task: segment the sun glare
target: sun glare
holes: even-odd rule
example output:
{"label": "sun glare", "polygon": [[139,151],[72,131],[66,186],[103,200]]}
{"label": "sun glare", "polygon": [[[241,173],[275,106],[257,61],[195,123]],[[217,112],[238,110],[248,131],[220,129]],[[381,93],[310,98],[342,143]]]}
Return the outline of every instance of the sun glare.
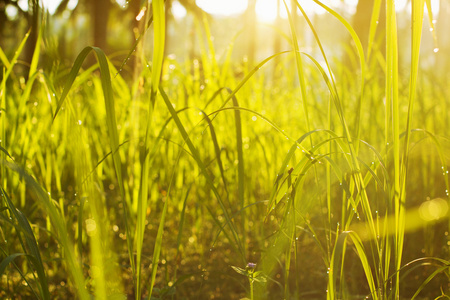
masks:
{"label": "sun glare", "polygon": [[198,6],[205,10],[206,12],[217,15],[230,16],[230,15],[239,14],[243,13],[247,7],[247,0],[229,0],[225,1],[221,0],[197,0],[196,2]]}
{"label": "sun glare", "polygon": [[[277,5],[276,1],[268,0],[258,0],[256,4],[256,12],[258,19],[259,20],[263,22],[274,22],[277,16]],[[283,11],[286,16],[285,10],[280,9],[280,12]]]}
{"label": "sun glare", "polygon": [[[226,1],[220,0],[197,0],[196,3],[207,12],[216,15],[228,16],[240,14],[244,13],[247,8],[248,2],[247,0],[230,0]],[[259,22],[270,23],[274,22],[277,16],[277,1],[273,0],[257,0],[256,5],[256,13]],[[307,13],[322,13],[325,11],[311,0],[306,1],[302,1],[301,5]],[[286,20],[287,16],[283,1],[280,1],[280,17]],[[290,9],[291,1],[287,1],[287,2]]]}

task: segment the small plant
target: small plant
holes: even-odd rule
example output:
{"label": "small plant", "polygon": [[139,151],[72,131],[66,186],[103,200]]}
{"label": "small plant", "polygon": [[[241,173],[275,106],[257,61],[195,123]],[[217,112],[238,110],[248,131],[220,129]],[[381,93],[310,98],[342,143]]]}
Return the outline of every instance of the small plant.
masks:
{"label": "small plant", "polygon": [[231,266],[236,272],[247,277],[249,281],[250,289],[250,299],[252,300],[254,299],[253,290],[253,283],[256,282],[261,282],[263,283],[267,281],[265,276],[262,271],[255,271],[256,267],[256,263],[253,263],[249,262],[246,267],[245,269],[239,268],[241,267]]}

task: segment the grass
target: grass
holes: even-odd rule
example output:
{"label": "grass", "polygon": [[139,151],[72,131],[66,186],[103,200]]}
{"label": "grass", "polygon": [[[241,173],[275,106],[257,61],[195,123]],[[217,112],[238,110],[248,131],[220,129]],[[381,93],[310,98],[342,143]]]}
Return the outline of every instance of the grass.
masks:
{"label": "grass", "polygon": [[[210,31],[207,17],[197,20],[197,37],[202,40],[199,59],[181,61],[164,55],[164,2],[155,0],[146,24],[153,30],[153,58],[148,63],[144,52],[135,54],[136,42],[125,61],[133,54],[144,65],[133,82],[123,78],[127,65],[106,55],[97,47],[85,47],[71,67],[48,68],[39,64],[43,35],[39,36],[27,80],[14,70],[28,36],[23,39],[12,58],[0,51],[2,66],[1,103],[1,238],[1,297],[51,299],[55,298],[180,299],[202,298],[305,299],[442,299],[450,297],[449,291],[448,150],[448,90],[445,74],[436,74],[420,64],[424,6],[431,7],[430,1],[412,1],[411,59],[406,72],[399,69],[399,42],[394,1],[386,1],[386,54],[375,41],[375,31],[382,1],[375,1],[366,53],[351,25],[337,12],[314,0],[340,22],[356,44],[352,59],[360,63],[357,70],[329,56],[314,25],[297,2],[319,48],[318,56],[301,52],[302,45],[290,15],[289,51],[274,54],[254,66],[232,61],[231,54],[238,32],[219,61]],[[86,57],[95,53],[97,64],[86,67]],[[263,70],[274,66],[280,77]]]}

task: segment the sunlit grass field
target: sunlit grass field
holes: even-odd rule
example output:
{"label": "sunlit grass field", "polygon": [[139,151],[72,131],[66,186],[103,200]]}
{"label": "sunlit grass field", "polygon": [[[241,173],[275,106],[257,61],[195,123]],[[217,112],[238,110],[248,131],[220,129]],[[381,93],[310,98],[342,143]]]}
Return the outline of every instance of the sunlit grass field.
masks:
{"label": "sunlit grass field", "polygon": [[[450,91],[448,74],[429,64],[422,64],[420,59],[437,53],[421,53],[422,23],[427,20],[424,0],[412,1],[410,62],[400,69],[395,1],[386,1],[386,50],[375,42],[377,9],[372,18],[368,47],[365,51],[349,22],[317,0],[352,38],[351,65],[336,57],[329,57],[307,15],[303,14],[319,49],[316,56],[301,50],[302,45],[291,19],[290,32],[285,32],[291,48],[256,62],[232,60],[233,43],[226,49],[214,49],[207,18],[200,20],[197,34],[201,56],[194,60],[164,55],[164,1],[155,0],[147,31],[152,31],[153,47],[149,56],[140,46],[140,37],[125,61],[106,56],[100,48],[86,47],[72,64],[43,65],[39,59],[43,49],[40,35],[29,71],[24,75],[15,73],[27,36],[18,45],[14,57],[0,51],[3,79],[1,85],[1,164],[0,297],[6,299],[242,299],[449,299],[450,293],[449,183],[448,179]],[[142,62],[133,69],[127,61],[132,55]],[[378,12],[382,1],[376,1]]]}

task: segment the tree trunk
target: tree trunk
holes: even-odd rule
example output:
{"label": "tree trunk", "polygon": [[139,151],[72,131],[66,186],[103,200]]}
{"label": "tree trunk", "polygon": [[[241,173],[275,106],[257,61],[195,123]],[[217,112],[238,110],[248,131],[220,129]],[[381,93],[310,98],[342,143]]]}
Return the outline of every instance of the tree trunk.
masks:
{"label": "tree trunk", "polygon": [[247,46],[248,60],[250,66],[254,64],[255,58],[257,35],[256,28],[257,30],[256,17],[256,0],[249,0],[246,12],[246,23],[248,42]]}
{"label": "tree trunk", "polygon": [[440,0],[440,8],[438,18],[436,24],[436,28],[438,48],[439,51],[437,52],[436,63],[437,70],[439,70],[438,74],[442,74],[443,76],[448,77],[449,75],[448,69],[450,60],[449,61],[450,45],[450,35],[448,34],[448,30],[450,27],[450,18],[449,20],[450,12],[450,4],[448,0]]}
{"label": "tree trunk", "polygon": [[111,5],[110,0],[96,0],[89,2],[92,4],[91,15],[91,21],[93,25],[93,32],[94,46],[101,48],[106,54],[108,50],[107,37],[107,27],[110,7]]}
{"label": "tree trunk", "polygon": [[[281,50],[281,38],[280,34],[276,33],[275,32],[273,48],[273,53],[279,53]],[[275,24],[276,27],[281,30],[281,28],[282,22],[280,13],[281,9],[281,0],[277,0],[277,14]],[[277,72],[279,61],[280,63],[280,57],[278,56],[274,58],[273,69],[273,79],[276,80],[278,76]]]}
{"label": "tree trunk", "polygon": [[[29,4],[28,17],[27,15],[28,20],[28,24],[31,30],[25,49],[25,56],[24,60],[27,64],[31,64],[32,59],[36,45],[39,29],[39,15],[40,9],[39,5],[38,0],[30,0],[28,6]],[[27,74],[27,72],[24,73]]]}
{"label": "tree trunk", "polygon": [[[366,55],[367,55],[367,52],[369,40],[370,26],[374,3],[374,0],[358,0],[357,8],[352,20],[352,25],[361,42],[363,48]],[[386,39],[385,37],[386,33],[385,29],[386,17],[386,13],[385,2],[386,1],[382,0],[378,19],[377,30],[375,35],[374,46],[371,51],[380,51],[385,54],[386,43]],[[345,62],[347,66],[351,67],[350,63],[352,60],[347,53],[345,57]],[[356,55],[356,50],[352,52]]]}

